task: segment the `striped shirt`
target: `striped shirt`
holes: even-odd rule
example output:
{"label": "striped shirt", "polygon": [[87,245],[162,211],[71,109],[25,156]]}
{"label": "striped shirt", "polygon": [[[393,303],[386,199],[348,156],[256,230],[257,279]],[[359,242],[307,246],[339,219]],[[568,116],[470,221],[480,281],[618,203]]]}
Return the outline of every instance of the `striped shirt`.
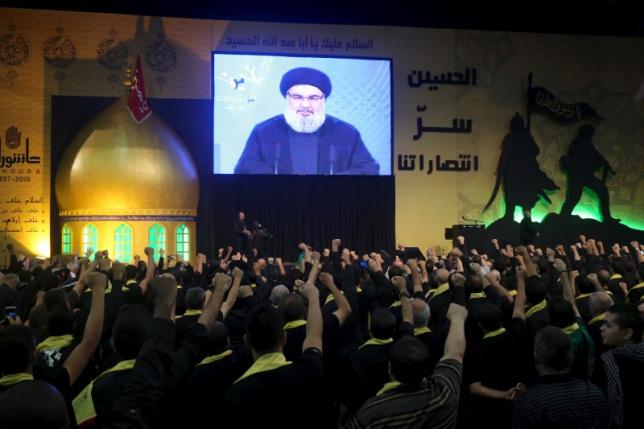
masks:
{"label": "striped shirt", "polygon": [[431,427],[442,428],[452,428],[456,425],[462,373],[462,364],[453,359],[446,359],[438,363],[432,376],[423,385],[421,389],[412,389],[403,385],[382,395],[371,398],[362,407],[349,424],[347,428],[385,428],[390,427],[423,428]]}
{"label": "striped shirt", "polygon": [[522,394],[514,403],[512,428],[516,429],[531,428],[543,428],[556,429],[561,428],[574,429],[607,428],[609,417],[608,402],[601,390],[593,384],[573,377],[568,374],[564,375],[553,375],[540,377],[535,385]]}

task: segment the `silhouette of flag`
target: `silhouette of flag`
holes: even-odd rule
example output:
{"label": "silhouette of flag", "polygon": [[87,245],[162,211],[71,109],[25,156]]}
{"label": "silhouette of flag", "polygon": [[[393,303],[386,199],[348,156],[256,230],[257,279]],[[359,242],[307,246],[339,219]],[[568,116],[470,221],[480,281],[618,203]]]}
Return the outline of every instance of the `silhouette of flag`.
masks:
{"label": "silhouette of flag", "polygon": [[548,115],[555,119],[566,122],[571,122],[581,120],[595,120],[599,121],[603,120],[592,106],[586,102],[572,103],[571,104],[565,103],[558,97],[548,90],[538,86],[530,88],[529,93],[529,103],[531,111],[543,113]]}
{"label": "silhouette of flag", "polygon": [[146,119],[152,112],[150,105],[146,96],[140,58],[139,54],[137,54],[136,64],[132,79],[132,85],[130,89],[131,90],[127,102],[127,106],[133,117],[136,122],[139,123]]}

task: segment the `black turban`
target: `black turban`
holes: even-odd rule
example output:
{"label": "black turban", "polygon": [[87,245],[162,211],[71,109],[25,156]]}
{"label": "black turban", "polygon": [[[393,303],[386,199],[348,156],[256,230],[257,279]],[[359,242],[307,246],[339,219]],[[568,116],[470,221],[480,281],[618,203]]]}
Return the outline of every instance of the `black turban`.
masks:
{"label": "black turban", "polygon": [[324,73],[316,69],[304,67],[300,67],[291,70],[285,73],[282,78],[280,84],[280,91],[283,96],[286,96],[287,91],[292,87],[296,85],[310,85],[319,89],[327,97],[330,95],[332,88],[331,82],[328,76]]}

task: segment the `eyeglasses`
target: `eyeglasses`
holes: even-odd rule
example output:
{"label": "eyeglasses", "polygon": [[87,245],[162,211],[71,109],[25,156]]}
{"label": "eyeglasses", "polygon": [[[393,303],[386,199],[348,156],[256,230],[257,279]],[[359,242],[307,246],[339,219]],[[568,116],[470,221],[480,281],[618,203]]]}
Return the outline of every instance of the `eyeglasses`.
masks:
{"label": "eyeglasses", "polygon": [[290,98],[299,103],[302,103],[306,99],[309,103],[313,103],[318,102],[324,99],[324,95],[314,95],[306,97],[303,96],[298,94],[292,94],[288,92],[287,93],[287,94]]}

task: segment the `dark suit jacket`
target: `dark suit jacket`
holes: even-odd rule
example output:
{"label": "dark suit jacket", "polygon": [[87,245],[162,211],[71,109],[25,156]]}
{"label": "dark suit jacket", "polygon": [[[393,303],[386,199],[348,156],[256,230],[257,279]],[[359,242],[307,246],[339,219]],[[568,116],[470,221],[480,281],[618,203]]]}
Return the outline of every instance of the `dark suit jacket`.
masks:
{"label": "dark suit jacket", "polygon": [[[318,174],[331,174],[331,165],[335,175],[379,175],[379,165],[373,158],[365,146],[357,129],[351,125],[328,114],[324,123],[317,132],[319,136],[318,145]],[[289,143],[289,126],[282,115],[277,115],[255,126],[248,139],[243,152],[235,168],[235,174],[277,174],[293,174]]]}

